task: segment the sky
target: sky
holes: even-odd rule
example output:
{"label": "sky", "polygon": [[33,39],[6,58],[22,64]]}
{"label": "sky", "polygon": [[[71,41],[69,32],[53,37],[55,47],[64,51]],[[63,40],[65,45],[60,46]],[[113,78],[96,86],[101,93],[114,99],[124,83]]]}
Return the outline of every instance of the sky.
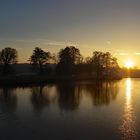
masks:
{"label": "sky", "polygon": [[68,46],[73,45],[80,49],[82,55],[86,57],[92,55],[93,51],[98,51],[111,52],[113,56],[117,57],[120,65],[124,66],[127,60],[132,60],[135,66],[140,67],[140,0],[0,0],[0,50],[6,47],[12,47],[17,49],[19,53],[19,62],[26,63],[35,47],[40,47],[45,50],[53,53],[57,53],[61,48]]}

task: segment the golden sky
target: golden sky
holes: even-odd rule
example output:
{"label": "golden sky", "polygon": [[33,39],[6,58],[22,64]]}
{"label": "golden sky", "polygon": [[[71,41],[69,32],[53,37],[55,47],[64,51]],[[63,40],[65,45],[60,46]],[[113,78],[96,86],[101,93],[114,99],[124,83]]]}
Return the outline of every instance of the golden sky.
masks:
{"label": "golden sky", "polygon": [[135,66],[140,67],[140,4],[140,0],[59,0],[61,1],[55,0],[19,0],[7,0],[0,2],[0,18],[1,16],[0,25],[0,49],[7,47],[12,47],[17,49],[19,53],[19,62],[26,62],[32,53],[32,50],[36,47],[40,47],[45,50],[57,53],[61,48],[72,45],[77,46],[80,50],[84,57],[91,56],[93,51],[99,51],[110,52],[116,57],[117,57],[120,65],[124,66],[127,60],[132,60]]}

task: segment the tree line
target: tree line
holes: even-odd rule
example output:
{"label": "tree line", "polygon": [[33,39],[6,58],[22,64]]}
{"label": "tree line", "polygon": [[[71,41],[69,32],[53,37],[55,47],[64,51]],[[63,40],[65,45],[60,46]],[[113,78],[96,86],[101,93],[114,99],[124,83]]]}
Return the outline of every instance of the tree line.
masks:
{"label": "tree line", "polygon": [[[28,60],[33,67],[38,69],[40,74],[42,74],[43,69],[44,71],[44,66],[50,63],[54,63],[57,64],[55,71],[55,76],[65,76],[74,77],[78,75],[79,76],[83,73],[90,76],[98,79],[116,77],[119,75],[119,66],[117,62],[117,58],[113,57],[111,53],[109,52],[94,51],[91,57],[88,57],[84,58],[81,54],[79,49],[74,46],[67,46],[59,51],[57,55],[53,54],[48,51],[44,51],[44,50],[38,47],[34,49],[32,54]],[[10,69],[10,64],[14,64],[18,62],[18,53],[16,49],[12,48],[8,47],[10,48],[5,48],[0,51],[0,63],[2,66],[2,72],[5,74],[9,73]]]}

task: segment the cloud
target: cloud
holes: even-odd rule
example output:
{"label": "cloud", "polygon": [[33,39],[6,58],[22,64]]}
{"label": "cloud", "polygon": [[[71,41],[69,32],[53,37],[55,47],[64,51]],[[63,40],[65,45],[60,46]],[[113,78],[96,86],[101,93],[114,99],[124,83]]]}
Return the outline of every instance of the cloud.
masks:
{"label": "cloud", "polygon": [[115,49],[114,51],[114,55],[124,56],[128,56],[129,54],[127,50],[120,50],[122,49],[118,50],[120,49]]}
{"label": "cloud", "polygon": [[67,41],[68,42],[61,41],[57,41],[45,39],[32,39],[30,40],[26,39],[28,40],[15,39],[11,40],[13,39],[7,40],[9,39],[0,39],[0,45],[6,46],[4,45],[10,45],[8,46],[15,44],[29,44],[36,45],[41,47],[43,45],[44,47],[44,45],[48,46],[46,45],[51,46],[77,46],[76,43],[71,42]]}
{"label": "cloud", "polygon": [[135,53],[135,55],[140,55],[140,53]]}
{"label": "cloud", "polygon": [[130,55],[128,53],[119,53],[119,55],[123,56]]}
{"label": "cloud", "polygon": [[78,46],[76,44],[69,42],[61,42],[53,41],[49,41],[45,43],[48,45],[55,46]]}
{"label": "cloud", "polygon": [[111,45],[111,41],[107,41],[105,42],[109,45]]}
{"label": "cloud", "polygon": [[130,54],[127,53],[114,53],[114,55],[126,56]]}

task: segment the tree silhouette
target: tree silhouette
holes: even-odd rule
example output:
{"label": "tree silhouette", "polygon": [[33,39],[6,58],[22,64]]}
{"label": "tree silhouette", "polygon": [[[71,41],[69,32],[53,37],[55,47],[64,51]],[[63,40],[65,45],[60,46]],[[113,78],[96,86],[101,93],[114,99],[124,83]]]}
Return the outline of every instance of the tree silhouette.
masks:
{"label": "tree silhouette", "polygon": [[50,52],[46,52],[40,48],[38,47],[36,47],[33,51],[33,53],[30,58],[29,60],[31,63],[32,64],[35,66],[39,67],[40,73],[42,72],[43,66],[44,64],[48,62],[51,57],[51,56]]}
{"label": "tree silhouette", "polygon": [[57,69],[57,72],[59,72],[59,74],[63,74],[70,75],[72,74],[73,68],[75,64],[79,64],[82,60],[82,55],[80,53],[79,49],[75,48],[77,47],[71,46],[70,47],[66,47],[66,48],[60,50],[59,55],[59,61]]}
{"label": "tree silhouette", "polygon": [[99,79],[102,77],[103,69],[103,65],[104,61],[103,52],[100,52],[97,51],[93,52],[93,57],[91,58],[91,62],[93,65],[93,69],[96,75],[96,78]]}
{"label": "tree silhouette", "polygon": [[112,78],[113,75],[115,77],[117,73],[117,71],[119,67],[117,61],[118,60],[109,53],[110,52],[102,53],[104,52],[95,51],[94,53],[93,51],[93,55],[90,62],[93,66],[93,71],[95,72],[96,76],[97,79],[106,78],[106,79],[111,78]]}
{"label": "tree silhouette", "polygon": [[108,52],[107,52],[103,54],[104,66],[103,67],[105,72],[106,78],[110,78],[108,77],[112,78],[112,74],[116,75],[114,74],[116,73],[112,73],[112,72],[117,70],[119,66],[118,67],[117,59],[114,57]]}
{"label": "tree silhouette", "polygon": [[4,72],[5,73],[9,72],[8,68],[9,70],[9,64],[13,64],[17,62],[17,50],[13,48],[5,48],[1,50],[0,55],[0,63],[4,65],[4,70],[3,68]]}
{"label": "tree silhouette", "polygon": [[67,64],[75,64],[80,63],[81,57],[81,55],[79,49],[78,49],[73,46],[69,46],[71,47],[66,47],[65,49],[61,49],[59,53],[60,63]]}

